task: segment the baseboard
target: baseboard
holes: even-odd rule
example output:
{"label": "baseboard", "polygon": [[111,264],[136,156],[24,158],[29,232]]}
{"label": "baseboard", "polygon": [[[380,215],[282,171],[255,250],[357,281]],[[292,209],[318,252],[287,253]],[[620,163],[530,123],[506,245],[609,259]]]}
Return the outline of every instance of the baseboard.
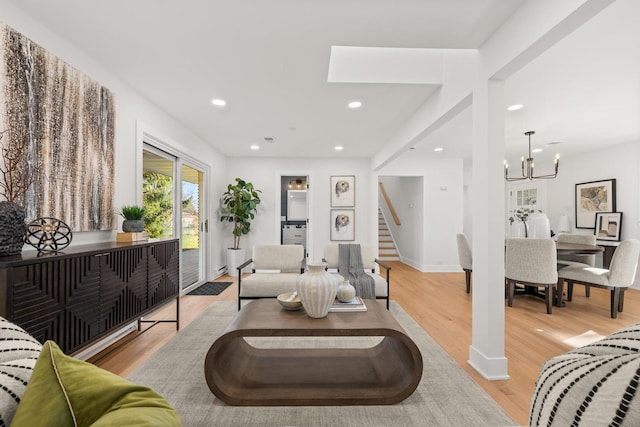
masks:
{"label": "baseboard", "polygon": [[489,357],[485,355],[472,345],[471,344],[469,352],[469,360],[466,362],[471,366],[481,375],[486,379],[490,381],[505,380],[509,380],[510,376],[508,375],[507,366],[508,361],[506,357]]}
{"label": "baseboard", "polygon": [[92,345],[73,355],[76,358],[82,360],[86,360],[110,346],[121,339],[125,336],[137,330],[137,321],[134,321]]}

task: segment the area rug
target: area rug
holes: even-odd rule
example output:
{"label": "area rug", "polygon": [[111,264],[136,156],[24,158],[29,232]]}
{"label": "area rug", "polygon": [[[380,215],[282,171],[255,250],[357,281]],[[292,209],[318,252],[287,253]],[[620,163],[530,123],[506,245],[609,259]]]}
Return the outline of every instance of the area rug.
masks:
{"label": "area rug", "polygon": [[[421,383],[413,394],[403,401],[394,405],[364,406],[235,407],[218,400],[210,391],[204,378],[204,358],[211,344],[237,313],[237,304],[232,301],[221,301],[215,303],[127,377],[130,381],[152,388],[163,395],[179,413],[185,427],[204,426],[419,426],[512,426],[517,425],[489,395],[462,370],[448,354],[395,302],[391,301],[391,312],[420,348],[425,363]],[[296,346],[307,346],[313,344],[296,342]],[[299,341],[319,339],[303,337]]]}
{"label": "area rug", "polygon": [[218,295],[234,282],[207,282],[192,291],[187,294],[189,295]]}

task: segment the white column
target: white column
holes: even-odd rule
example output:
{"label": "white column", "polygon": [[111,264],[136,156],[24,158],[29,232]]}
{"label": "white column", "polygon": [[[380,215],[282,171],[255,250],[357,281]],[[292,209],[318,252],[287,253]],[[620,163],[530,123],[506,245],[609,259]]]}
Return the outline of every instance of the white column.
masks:
{"label": "white column", "polygon": [[487,80],[478,73],[478,80],[473,93],[473,158],[472,181],[473,185],[472,204],[473,215],[472,220],[473,281],[472,300],[472,343],[470,347],[468,363],[488,380],[508,380],[507,361],[504,352],[504,188],[503,168],[504,148],[504,119],[503,82],[499,81]]}

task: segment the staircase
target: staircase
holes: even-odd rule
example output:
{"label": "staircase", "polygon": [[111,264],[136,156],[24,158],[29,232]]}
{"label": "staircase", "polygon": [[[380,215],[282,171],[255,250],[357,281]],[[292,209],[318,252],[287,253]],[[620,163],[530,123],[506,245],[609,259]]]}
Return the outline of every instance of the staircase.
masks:
{"label": "staircase", "polygon": [[380,209],[379,210],[378,220],[379,222],[379,255],[378,257],[381,262],[390,261],[400,261],[399,255],[396,248],[385,220]]}

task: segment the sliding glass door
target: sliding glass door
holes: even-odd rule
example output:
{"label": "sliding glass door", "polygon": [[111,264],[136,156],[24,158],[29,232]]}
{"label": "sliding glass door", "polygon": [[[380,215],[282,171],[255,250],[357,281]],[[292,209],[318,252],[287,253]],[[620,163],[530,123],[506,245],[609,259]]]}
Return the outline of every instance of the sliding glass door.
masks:
{"label": "sliding glass door", "polygon": [[145,143],[143,151],[143,205],[146,211],[145,230],[151,238],[180,238],[182,247],[180,268],[181,276],[181,285],[183,290],[203,282],[205,277],[204,261],[205,257],[203,233],[209,231],[204,210],[205,178],[204,168],[200,167],[191,161],[174,155]]}
{"label": "sliding glass door", "polygon": [[204,172],[188,165],[182,164],[181,228],[182,250],[182,283],[184,288],[201,280],[203,276],[201,266],[203,262],[202,253],[202,235],[208,226],[202,213],[202,195]]}

